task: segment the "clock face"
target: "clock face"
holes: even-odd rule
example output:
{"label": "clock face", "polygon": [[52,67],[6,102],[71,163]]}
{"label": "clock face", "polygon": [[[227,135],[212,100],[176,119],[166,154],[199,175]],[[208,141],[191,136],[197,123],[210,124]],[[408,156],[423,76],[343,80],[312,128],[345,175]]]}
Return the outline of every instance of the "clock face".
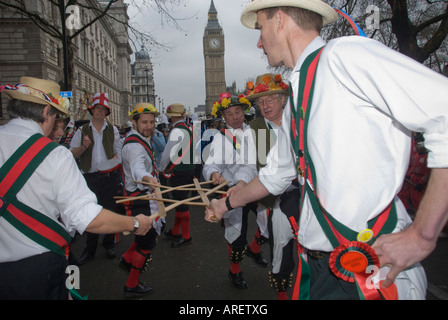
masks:
{"label": "clock face", "polygon": [[215,49],[219,47],[220,45],[220,41],[218,39],[214,38],[210,40],[209,44],[211,48]]}

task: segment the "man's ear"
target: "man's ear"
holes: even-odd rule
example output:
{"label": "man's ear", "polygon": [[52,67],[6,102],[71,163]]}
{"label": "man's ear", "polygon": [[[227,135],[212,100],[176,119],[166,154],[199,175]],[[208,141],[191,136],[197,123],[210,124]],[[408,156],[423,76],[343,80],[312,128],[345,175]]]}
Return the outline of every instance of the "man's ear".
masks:
{"label": "man's ear", "polygon": [[286,14],[280,9],[275,13],[275,17],[277,25],[277,31],[281,31],[284,28],[285,24]]}
{"label": "man's ear", "polygon": [[43,110],[42,113],[42,114],[44,121],[47,120],[48,116],[49,113],[52,107],[50,105],[46,105]]}

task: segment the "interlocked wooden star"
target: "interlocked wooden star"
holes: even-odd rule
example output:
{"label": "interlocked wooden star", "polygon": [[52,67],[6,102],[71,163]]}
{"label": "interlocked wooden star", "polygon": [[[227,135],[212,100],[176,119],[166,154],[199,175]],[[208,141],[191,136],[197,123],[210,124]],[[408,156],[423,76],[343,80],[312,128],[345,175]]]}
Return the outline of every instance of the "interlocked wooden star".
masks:
{"label": "interlocked wooden star", "polygon": [[[116,203],[122,203],[135,200],[155,200],[158,204],[158,211],[150,215],[151,218],[162,217],[166,217],[166,212],[183,204],[201,206],[209,207],[210,201],[207,196],[213,193],[227,194],[225,193],[227,192],[219,190],[231,182],[227,181],[218,185],[211,189],[203,188],[201,185],[213,183],[212,181],[199,182],[196,177],[193,180],[193,184],[189,184],[173,187],[166,186],[140,181],[135,181],[135,182],[149,186],[154,189],[154,193],[133,197],[114,197],[121,200],[116,201]],[[170,192],[174,190],[193,191],[197,191],[199,195],[188,198],[182,200],[178,200],[166,198],[162,195]],[[173,203],[170,205],[165,207],[164,202]],[[196,202],[199,198],[203,202]],[[160,191],[162,187],[164,190]]]}

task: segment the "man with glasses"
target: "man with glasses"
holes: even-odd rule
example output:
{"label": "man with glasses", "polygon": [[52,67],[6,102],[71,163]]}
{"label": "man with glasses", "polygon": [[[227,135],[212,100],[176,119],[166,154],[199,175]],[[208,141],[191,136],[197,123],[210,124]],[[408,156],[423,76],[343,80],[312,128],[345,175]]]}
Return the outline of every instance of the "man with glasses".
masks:
{"label": "man with glasses", "polygon": [[[292,281],[294,262],[294,239],[289,218],[293,218],[297,222],[299,212],[297,204],[300,198],[300,189],[293,183],[289,188],[280,196],[269,195],[258,201],[258,210],[259,214],[264,211],[268,212],[269,241],[271,248],[271,256],[272,270],[269,274],[269,279],[272,287],[276,290],[278,300],[287,300],[287,290]],[[277,134],[281,129],[283,110],[288,101],[288,86],[283,80],[280,74],[269,74],[258,75],[255,85],[251,82],[247,82],[247,98],[256,104],[262,115],[249,123],[254,137],[254,144],[257,149],[257,167],[258,171],[266,165],[266,158],[277,138]]]}

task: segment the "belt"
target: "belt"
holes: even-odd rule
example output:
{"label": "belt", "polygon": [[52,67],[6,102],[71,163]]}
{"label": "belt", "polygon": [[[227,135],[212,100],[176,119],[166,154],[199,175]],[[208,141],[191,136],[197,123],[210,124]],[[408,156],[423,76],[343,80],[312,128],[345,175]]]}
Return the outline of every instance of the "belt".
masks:
{"label": "belt", "polygon": [[330,252],[321,251],[313,250],[307,250],[307,252],[308,256],[314,259],[321,259],[325,257],[330,255],[332,253]]}

